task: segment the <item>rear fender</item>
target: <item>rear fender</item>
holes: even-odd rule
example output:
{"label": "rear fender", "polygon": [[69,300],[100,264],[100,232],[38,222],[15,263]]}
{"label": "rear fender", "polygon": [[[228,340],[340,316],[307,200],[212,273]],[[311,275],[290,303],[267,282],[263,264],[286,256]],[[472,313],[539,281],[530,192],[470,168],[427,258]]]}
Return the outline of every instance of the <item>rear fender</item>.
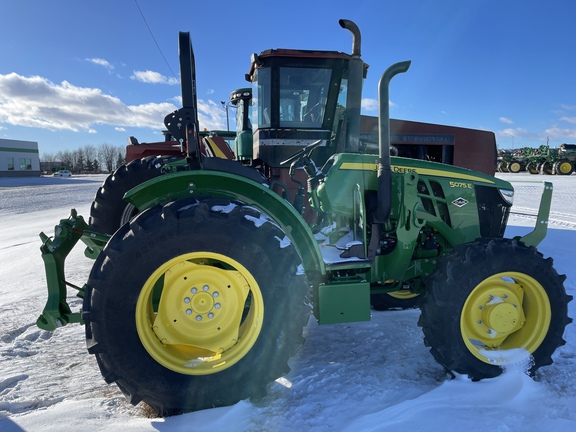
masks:
{"label": "rear fender", "polygon": [[310,228],[290,203],[272,191],[265,185],[239,175],[227,172],[208,170],[196,170],[192,171],[181,171],[160,176],[139,185],[126,193],[124,199],[132,204],[141,212],[155,205],[192,196],[207,196],[223,198],[240,201],[257,209],[268,216],[281,227],[295,247],[303,262],[303,267],[307,274],[325,274],[324,262],[316,241]]}

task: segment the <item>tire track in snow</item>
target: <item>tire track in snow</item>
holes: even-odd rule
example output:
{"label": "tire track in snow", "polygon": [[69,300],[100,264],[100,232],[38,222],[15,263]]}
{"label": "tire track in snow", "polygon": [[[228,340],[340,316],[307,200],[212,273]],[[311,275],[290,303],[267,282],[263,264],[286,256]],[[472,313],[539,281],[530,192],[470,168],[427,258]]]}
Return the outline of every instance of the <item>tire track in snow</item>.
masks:
{"label": "tire track in snow", "polygon": [[[576,214],[555,211],[551,211],[549,216],[548,225],[550,227],[552,226],[560,228],[569,229],[573,230],[576,229]],[[514,207],[510,214],[516,217],[525,219],[536,220],[537,216],[537,209],[525,207]]]}

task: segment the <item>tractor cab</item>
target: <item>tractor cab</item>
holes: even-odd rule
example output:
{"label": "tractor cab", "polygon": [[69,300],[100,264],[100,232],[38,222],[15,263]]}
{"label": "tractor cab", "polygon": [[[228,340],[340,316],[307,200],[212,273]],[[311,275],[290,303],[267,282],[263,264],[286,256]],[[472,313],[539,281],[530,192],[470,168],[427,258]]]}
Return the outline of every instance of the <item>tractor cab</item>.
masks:
{"label": "tractor cab", "polygon": [[[252,85],[252,103],[251,116],[253,132],[253,159],[260,159],[271,168],[279,168],[281,162],[311,143],[321,139],[322,143],[315,151],[314,158],[318,164],[324,163],[328,157],[338,151],[351,151],[346,134],[359,134],[359,124],[356,130],[345,120],[355,117],[347,112],[354,108],[359,119],[362,81],[366,74],[368,66],[361,61],[359,55],[352,55],[334,51],[314,51],[283,49],[271,49],[252,56],[251,68],[246,78]],[[360,62],[360,74],[350,74],[351,65]]]}

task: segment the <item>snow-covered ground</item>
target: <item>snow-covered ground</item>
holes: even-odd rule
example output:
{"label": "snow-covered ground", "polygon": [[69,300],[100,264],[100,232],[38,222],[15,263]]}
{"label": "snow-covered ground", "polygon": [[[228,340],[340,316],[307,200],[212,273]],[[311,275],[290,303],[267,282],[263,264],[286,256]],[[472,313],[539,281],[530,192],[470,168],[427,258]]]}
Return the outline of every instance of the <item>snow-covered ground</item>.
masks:
{"label": "snow-covered ground", "polygon": [[[312,319],[306,329],[307,340],[300,354],[291,360],[292,371],[285,377],[270,385],[267,396],[259,402],[243,401],[229,407],[212,409],[168,418],[147,418],[143,409],[127,403],[115,385],[107,385],[101,377],[95,359],[85,351],[83,326],[71,324],[52,333],[37,329],[34,322],[44,305],[46,294],[38,234],[41,230],[52,236],[53,226],[74,206],[82,215],[88,215],[91,201],[104,175],[70,178],[0,179],[0,431],[179,431],[443,431],[531,431],[562,432],[576,429],[576,332],[574,324],[568,325],[565,336],[567,344],[556,352],[553,365],[540,369],[535,381],[524,374],[524,364],[509,368],[498,378],[476,382],[460,376],[451,381],[423,345],[421,330],[417,325],[419,310],[374,312],[371,321],[366,323],[319,326]],[[576,271],[574,249],[576,242],[576,174],[567,177],[520,174],[500,174],[516,186],[516,212],[507,231],[508,237],[524,233],[533,222],[541,186],[532,182],[546,180],[554,182],[555,188],[549,234],[540,247],[544,255],[553,257],[558,272],[568,275],[565,285],[569,294],[576,295]],[[85,282],[91,263],[78,247],[67,262],[68,279],[79,286]],[[576,317],[575,301],[569,304],[569,316]]]}

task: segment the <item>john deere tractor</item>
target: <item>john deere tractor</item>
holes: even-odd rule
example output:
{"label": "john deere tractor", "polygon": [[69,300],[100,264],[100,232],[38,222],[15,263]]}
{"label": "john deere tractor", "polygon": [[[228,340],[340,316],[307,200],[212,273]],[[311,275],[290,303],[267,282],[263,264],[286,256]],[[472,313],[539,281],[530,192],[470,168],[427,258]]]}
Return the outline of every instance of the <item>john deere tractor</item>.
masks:
{"label": "john deere tractor", "polygon": [[[385,295],[417,297],[421,311],[419,323],[432,356],[450,372],[467,375],[475,380],[497,376],[518,350],[532,357],[530,372],[552,363],[552,353],[564,343],[563,332],[570,319],[567,315],[568,296],[550,258],[545,259],[536,247],[545,236],[552,193],[551,183],[545,183],[535,230],[521,237],[504,238],[514,192],[510,182],[455,166],[390,156],[389,85],[394,76],[407,72],[410,61],[395,63],[381,75],[379,85],[379,154],[362,154],[359,130],[362,86],[368,67],[361,58],[360,33],[354,22],[340,19],[340,25],[352,34],[352,52],[272,49],[253,56],[247,77],[252,89],[252,148],[243,147],[237,160],[213,157],[202,152],[194,99],[167,119],[167,127],[181,144],[186,156],[179,168],[137,185],[123,197],[138,213],[112,233],[95,231],[74,211],[57,225],[53,238],[41,233],[49,299],[36,324],[49,331],[70,323],[84,323],[88,352],[94,355],[106,382],[116,383],[133,405],[143,401],[164,416],[229,404],[263,395],[267,384],[289,371],[288,360],[304,342],[302,331],[311,313],[320,324],[330,325],[371,320],[371,302]],[[80,239],[86,245],[85,255],[95,260],[87,282],[82,286],[67,281],[64,268],[65,257]],[[193,77],[193,53],[188,33],[180,33],[181,78]],[[67,289],[75,290],[84,301],[80,311],[70,310]]]}

